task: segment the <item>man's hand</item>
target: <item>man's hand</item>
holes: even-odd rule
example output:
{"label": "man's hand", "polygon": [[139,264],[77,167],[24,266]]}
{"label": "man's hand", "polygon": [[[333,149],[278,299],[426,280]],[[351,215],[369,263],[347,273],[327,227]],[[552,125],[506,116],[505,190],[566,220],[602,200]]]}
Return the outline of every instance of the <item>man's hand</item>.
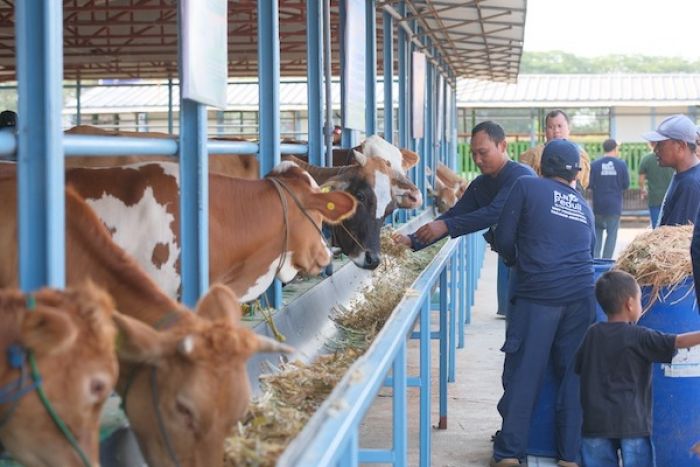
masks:
{"label": "man's hand", "polygon": [[437,220],[426,224],[417,230],[415,234],[417,239],[422,243],[430,243],[434,241],[439,238],[443,237],[448,231],[447,226],[445,222],[441,220]]}
{"label": "man's hand", "polygon": [[399,232],[394,232],[391,237],[394,242],[396,243],[410,248],[411,246],[411,241],[409,237]]}
{"label": "man's hand", "polygon": [[648,194],[646,189],[642,188],[640,188],[640,196],[643,200],[647,198]]}

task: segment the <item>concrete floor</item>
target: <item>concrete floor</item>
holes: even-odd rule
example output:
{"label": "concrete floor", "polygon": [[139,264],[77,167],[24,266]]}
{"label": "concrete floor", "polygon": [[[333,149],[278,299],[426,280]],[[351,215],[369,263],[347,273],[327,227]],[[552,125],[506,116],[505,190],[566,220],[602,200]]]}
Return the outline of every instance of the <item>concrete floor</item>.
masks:
{"label": "concrete floor", "polygon": [[[456,382],[448,386],[448,430],[432,430],[432,465],[437,466],[483,467],[488,465],[492,450],[490,437],[500,426],[500,418],[495,406],[502,394],[500,378],[504,355],[499,350],[504,339],[505,321],[496,317],[496,255],[489,251],[486,255],[472,311],[472,323],[466,327],[465,348],[457,351],[456,362],[457,367]],[[364,448],[387,448],[391,440],[391,399],[389,390],[383,390],[366,417],[362,427],[360,445]],[[419,393],[417,389],[409,389],[409,463],[412,467],[418,464],[418,439]],[[615,252],[616,257],[645,227],[643,223],[622,225],[618,235],[618,240]],[[437,425],[438,417],[437,379],[438,367],[438,342],[434,340],[432,350],[433,364],[432,413],[433,424]],[[414,340],[409,347],[409,374],[418,374],[418,343]],[[553,459],[530,458],[529,467],[554,466]],[[432,328],[437,329],[437,321]]]}

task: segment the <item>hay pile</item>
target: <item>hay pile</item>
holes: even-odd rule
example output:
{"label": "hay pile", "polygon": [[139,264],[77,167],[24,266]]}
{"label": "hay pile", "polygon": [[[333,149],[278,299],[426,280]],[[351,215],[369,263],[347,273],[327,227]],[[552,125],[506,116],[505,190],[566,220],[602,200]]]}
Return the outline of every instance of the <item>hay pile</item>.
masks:
{"label": "hay pile", "polygon": [[660,290],[666,286],[670,292],[687,277],[692,275],[692,266],[689,252],[693,229],[692,225],[685,226],[663,226],[641,234],[624,250],[613,268],[625,271],[633,275],[641,286],[651,286],[650,300],[644,311],[648,310],[654,302],[659,299]]}
{"label": "hay pile", "polygon": [[320,406],[356,359],[364,353],[414,280],[432,259],[442,245],[443,241],[415,254],[407,254],[405,248],[396,246],[390,238],[391,232],[385,229],[382,234],[382,250],[384,262],[373,274],[372,285],[363,290],[362,296],[347,308],[337,309],[333,318],[339,330],[338,337],[325,345],[333,351],[309,364],[297,361],[282,365],[278,372],[260,377],[264,395],[251,403],[246,417],[239,425],[236,433],[225,441],[225,464],[231,466],[273,466],[286,447],[303,428],[308,420]]}

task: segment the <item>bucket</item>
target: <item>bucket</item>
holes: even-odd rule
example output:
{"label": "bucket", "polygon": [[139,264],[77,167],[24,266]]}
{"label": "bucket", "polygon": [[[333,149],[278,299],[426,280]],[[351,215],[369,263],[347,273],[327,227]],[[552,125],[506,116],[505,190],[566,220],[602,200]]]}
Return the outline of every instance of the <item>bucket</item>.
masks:
{"label": "bucket", "polygon": [[[545,372],[543,383],[531,419],[527,453],[532,456],[557,458],[557,451],[555,427],[556,403],[558,392],[558,380],[555,375],[551,360]],[[615,260],[607,259],[594,259],[594,281],[613,266]],[[596,302],[596,322],[605,321],[607,317]]]}
{"label": "bucket", "polygon": [[[654,363],[652,372],[653,414],[652,439],[655,447],[657,466],[700,466],[700,459],[690,453],[690,447],[700,439],[700,348],[696,347],[689,350],[680,349],[671,364]],[[662,289],[661,298],[640,318],[639,325],[663,332],[676,334],[700,330],[700,315],[697,309],[692,277],[688,277],[669,294],[667,289]],[[650,287],[642,287],[642,304],[648,303]]]}

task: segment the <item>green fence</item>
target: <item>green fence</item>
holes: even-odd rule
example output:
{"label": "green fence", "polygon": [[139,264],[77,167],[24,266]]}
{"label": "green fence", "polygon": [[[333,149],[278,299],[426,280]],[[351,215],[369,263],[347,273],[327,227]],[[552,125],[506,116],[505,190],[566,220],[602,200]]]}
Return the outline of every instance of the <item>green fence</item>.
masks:
{"label": "green fence", "polygon": [[[645,155],[650,152],[646,143],[625,143],[621,145],[621,157],[627,164],[630,173],[631,189],[638,188],[638,171],[641,159]],[[480,173],[471,156],[468,143],[460,143],[458,146],[458,159],[457,157],[458,171],[470,181]],[[509,142],[507,150],[510,157],[514,160],[518,160],[519,155],[529,149],[530,145],[528,141]],[[584,143],[583,146],[585,150],[594,160],[603,154],[602,143]]]}

